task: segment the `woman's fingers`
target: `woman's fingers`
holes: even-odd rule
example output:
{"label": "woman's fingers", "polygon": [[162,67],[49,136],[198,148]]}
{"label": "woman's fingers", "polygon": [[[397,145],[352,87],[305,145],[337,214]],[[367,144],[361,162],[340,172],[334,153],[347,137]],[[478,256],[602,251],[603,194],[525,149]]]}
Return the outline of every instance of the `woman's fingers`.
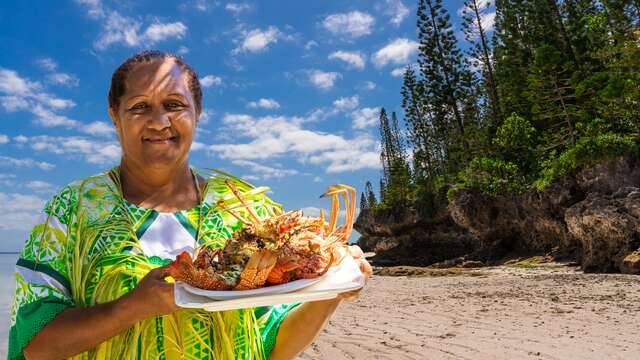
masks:
{"label": "woman's fingers", "polygon": [[361,272],[364,274],[367,279],[373,274],[373,270],[370,264],[366,260],[362,259],[361,259],[359,264]]}
{"label": "woman's fingers", "polygon": [[364,254],[362,250],[359,246],[355,245],[348,246],[349,252],[354,259],[357,259],[364,258]]}

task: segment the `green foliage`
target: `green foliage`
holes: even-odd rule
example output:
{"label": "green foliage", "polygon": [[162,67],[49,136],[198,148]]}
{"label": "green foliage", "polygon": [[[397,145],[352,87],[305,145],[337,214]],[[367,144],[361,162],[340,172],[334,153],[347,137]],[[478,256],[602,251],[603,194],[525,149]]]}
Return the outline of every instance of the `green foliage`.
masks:
{"label": "green foliage", "polygon": [[446,195],[450,201],[455,191],[464,188],[476,188],[487,194],[496,195],[517,194],[523,192],[527,187],[527,183],[519,167],[514,163],[491,157],[477,157],[472,160],[463,171],[458,174],[459,183],[450,189]]}
{"label": "green foliage", "polygon": [[[619,155],[628,153],[637,152],[637,144],[633,136],[614,133],[612,131],[591,136],[584,136],[577,141],[576,145],[569,148],[558,155],[544,162],[540,177],[534,182],[535,188],[542,189],[550,184],[556,179],[567,175],[571,172],[584,166],[593,164],[603,160],[612,158]],[[594,129],[589,129],[586,133],[592,133]]]}

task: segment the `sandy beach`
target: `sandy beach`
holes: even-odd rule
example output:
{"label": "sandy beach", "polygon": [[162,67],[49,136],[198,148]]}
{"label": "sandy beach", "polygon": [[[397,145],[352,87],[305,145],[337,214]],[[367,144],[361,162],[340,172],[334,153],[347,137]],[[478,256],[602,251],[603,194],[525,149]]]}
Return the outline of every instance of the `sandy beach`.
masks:
{"label": "sandy beach", "polygon": [[360,300],[343,303],[331,323],[300,359],[563,359],[640,359],[640,277],[614,274],[584,274],[574,267],[546,265],[538,268],[515,268],[506,266],[464,270],[429,270],[424,275],[404,276],[373,276]]}

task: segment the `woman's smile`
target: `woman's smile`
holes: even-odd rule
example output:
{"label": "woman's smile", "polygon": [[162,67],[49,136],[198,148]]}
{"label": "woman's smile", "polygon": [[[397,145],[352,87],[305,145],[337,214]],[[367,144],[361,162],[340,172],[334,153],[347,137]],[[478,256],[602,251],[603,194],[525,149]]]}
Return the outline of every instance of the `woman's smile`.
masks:
{"label": "woman's smile", "polygon": [[147,144],[158,145],[164,145],[173,144],[177,142],[177,137],[175,136],[162,136],[160,137],[151,137],[143,138],[143,142]]}

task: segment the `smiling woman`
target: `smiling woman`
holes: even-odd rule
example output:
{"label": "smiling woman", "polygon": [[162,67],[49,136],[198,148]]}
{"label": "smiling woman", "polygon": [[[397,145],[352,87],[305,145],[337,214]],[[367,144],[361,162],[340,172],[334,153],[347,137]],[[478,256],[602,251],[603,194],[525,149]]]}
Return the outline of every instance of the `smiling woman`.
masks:
{"label": "smiling woman", "polygon": [[[109,111],[122,147],[122,157],[119,167],[66,186],[45,205],[42,217],[31,233],[16,265],[17,286],[12,310],[9,349],[9,359],[55,359],[73,357],[84,359],[292,359],[310,343],[336,309],[342,299],[220,312],[176,308],[174,300],[174,286],[165,280],[165,265],[183,251],[193,252],[200,247],[220,248],[231,235],[243,226],[243,221],[219,210],[216,204],[230,192],[224,181],[232,181],[239,189],[252,190],[251,185],[228,174],[199,172],[189,165],[188,156],[202,107],[200,87],[196,73],[177,56],[156,51],[140,53],[127,60],[114,73],[109,94]],[[252,196],[253,212],[264,219],[281,211],[281,206],[260,193]],[[354,252],[366,274],[370,274],[370,268],[356,248]],[[241,209],[236,212],[246,219],[250,211]],[[345,294],[343,298],[357,297],[359,293]]]}

